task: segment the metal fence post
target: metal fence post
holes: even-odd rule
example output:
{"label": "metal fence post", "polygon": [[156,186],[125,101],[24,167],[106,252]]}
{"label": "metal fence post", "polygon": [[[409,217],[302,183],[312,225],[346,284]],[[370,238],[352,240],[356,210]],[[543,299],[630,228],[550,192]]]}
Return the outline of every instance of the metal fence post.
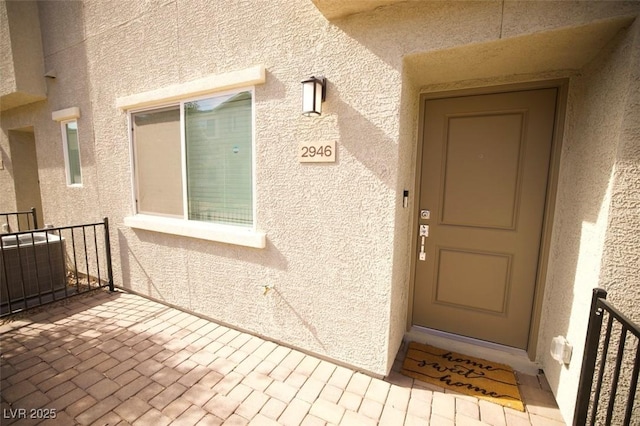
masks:
{"label": "metal fence post", "polygon": [[603,289],[596,287],[593,291],[589,320],[583,357],[573,422],[573,426],[583,426],[587,424],[587,417],[589,406],[593,378],[603,317],[602,310],[598,308],[598,303],[599,299],[606,299],[607,292]]}
{"label": "metal fence post", "polygon": [[107,269],[109,288],[111,292],[115,291],[113,277],[112,264],[110,243],[109,226],[108,217],[104,217],[103,222],[104,222],[105,240],[106,259],[107,263]]}
{"label": "metal fence post", "polygon": [[38,226],[36,214],[36,208],[34,207],[31,208],[31,213],[33,221],[33,229],[38,229]]}

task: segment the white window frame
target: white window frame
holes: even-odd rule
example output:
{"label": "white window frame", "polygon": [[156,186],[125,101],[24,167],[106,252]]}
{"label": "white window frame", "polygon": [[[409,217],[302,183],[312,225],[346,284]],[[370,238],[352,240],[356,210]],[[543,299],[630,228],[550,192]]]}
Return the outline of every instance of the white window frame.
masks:
{"label": "white window frame", "polygon": [[[127,113],[130,148],[132,209],[135,214],[124,218],[124,224],[132,228],[177,235],[256,248],[264,248],[266,244],[266,233],[257,230],[256,158],[255,115],[255,84],[265,83],[265,70],[262,65],[244,70],[212,76],[186,83],[117,99],[116,105]],[[136,199],[138,189],[135,177],[134,141],[132,131],[132,114],[180,104],[181,123],[184,123],[184,103],[242,91],[250,91],[252,95],[252,179],[253,223],[251,227],[246,227],[188,220],[188,211],[185,205],[184,218],[175,218],[138,213]],[[181,164],[183,176],[183,200],[186,200],[185,132],[184,125],[181,125]]]}
{"label": "white window frame", "polygon": [[78,107],[69,108],[52,112],[52,119],[60,124],[62,136],[63,154],[65,165],[65,169],[66,183],[68,187],[75,187],[79,188],[83,187],[82,162],[81,158],[80,145],[79,129],[77,129],[78,133],[78,155],[80,179],[80,183],[72,183],[70,166],[68,145],[67,124],[72,122],[76,122],[76,128],[78,128],[78,119],[80,116],[80,111]]}
{"label": "white window frame", "polygon": [[[182,175],[182,196],[183,218],[180,220],[190,221],[188,207],[188,180],[186,164],[186,152],[187,146],[185,122],[185,104],[192,102],[209,99],[213,97],[231,95],[243,92],[247,92],[251,93],[251,124],[252,122],[251,142],[252,164],[251,163],[252,209],[252,224],[249,226],[237,226],[244,229],[249,228],[255,232],[256,226],[255,222],[256,212],[256,207],[255,198],[256,194],[255,167],[255,158],[256,154],[255,143],[255,91],[254,87],[245,87],[232,90],[223,91],[197,97],[184,99],[179,102],[172,102],[165,105],[158,105],[152,108],[145,108],[132,110],[128,111],[128,117],[130,132],[131,148],[134,161],[132,165],[134,184],[134,201],[139,198],[139,190],[136,179],[137,174],[136,167],[136,162],[140,160],[135,158],[135,136],[133,133],[133,115],[140,113],[151,112],[172,107],[178,107],[180,112],[180,142],[181,156],[180,160]],[[138,203],[135,203],[135,210],[136,214],[145,214],[138,211]],[[160,214],[146,213],[150,216],[159,216],[168,217]],[[235,225],[222,225],[235,228]]]}
{"label": "white window frame", "polygon": [[72,123],[76,123],[76,128],[78,127],[78,123],[76,119],[61,122],[62,137],[63,141],[63,146],[65,165],[67,186],[74,187],[82,187],[83,183],[80,147],[79,135],[79,131],[77,128],[78,134],[77,138],[78,140],[78,155],[80,182],[78,183],[72,181],[68,142],[67,128],[67,124]]}
{"label": "white window frame", "polygon": [[147,108],[136,109],[127,111],[127,119],[129,131],[129,139],[131,158],[131,168],[132,202],[134,214],[141,217],[165,217],[177,220],[187,220],[188,214],[185,209],[186,205],[184,200],[185,196],[185,185],[184,180],[186,175],[185,170],[185,161],[184,134],[182,129],[180,131],[180,146],[181,156],[180,160],[182,185],[183,203],[183,218],[177,218],[170,216],[166,216],[160,213],[143,213],[139,211],[137,201],[140,197],[137,182],[137,165],[135,141],[133,117],[135,114],[143,112],[150,112],[177,107],[180,109],[180,123],[182,127],[183,117],[182,111],[183,107],[182,102],[170,102],[170,103]]}

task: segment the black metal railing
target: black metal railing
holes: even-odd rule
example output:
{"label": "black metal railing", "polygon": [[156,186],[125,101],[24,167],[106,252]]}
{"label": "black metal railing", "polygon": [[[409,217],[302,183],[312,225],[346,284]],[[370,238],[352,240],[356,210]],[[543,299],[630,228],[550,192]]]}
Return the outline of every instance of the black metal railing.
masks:
{"label": "black metal railing", "polygon": [[19,232],[29,230],[38,229],[38,226],[35,207],[32,207],[30,210],[4,213],[0,213],[0,219],[1,233]]}
{"label": "black metal railing", "polygon": [[[632,322],[606,300],[607,291],[598,288],[593,290],[593,295],[575,411],[573,425],[638,425],[640,421],[640,406],[634,411],[634,403],[638,398],[638,377],[640,369],[640,327]],[[602,330],[603,322],[606,322],[606,330]]]}
{"label": "black metal railing", "polygon": [[56,227],[3,234],[0,239],[0,316],[8,315],[75,295],[106,287],[114,291],[108,219],[105,217],[102,222],[73,226]]}

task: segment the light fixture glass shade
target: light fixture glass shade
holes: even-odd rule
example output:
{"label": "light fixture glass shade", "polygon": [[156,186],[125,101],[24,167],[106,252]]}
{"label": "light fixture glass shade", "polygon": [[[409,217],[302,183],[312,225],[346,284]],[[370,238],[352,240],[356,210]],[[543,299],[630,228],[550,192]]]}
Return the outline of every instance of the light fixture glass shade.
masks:
{"label": "light fixture glass shade", "polygon": [[325,78],[309,77],[309,79],[302,81],[303,89],[303,110],[302,114],[306,116],[321,115],[322,111],[322,103],[325,98]]}

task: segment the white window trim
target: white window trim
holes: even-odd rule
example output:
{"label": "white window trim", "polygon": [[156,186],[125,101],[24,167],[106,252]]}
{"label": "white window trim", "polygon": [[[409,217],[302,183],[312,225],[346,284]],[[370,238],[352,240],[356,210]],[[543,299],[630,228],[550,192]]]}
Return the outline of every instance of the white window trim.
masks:
{"label": "white window trim", "polygon": [[256,248],[265,248],[266,244],[266,233],[246,228],[181,219],[150,215],[142,214],[138,214],[124,218],[124,224],[130,228],[146,230],[213,241]]}
{"label": "white window trim", "polygon": [[77,121],[76,119],[61,121],[61,128],[63,144],[64,159],[65,163],[66,179],[67,186],[72,187],[83,187],[82,163],[80,150],[79,131],[78,134],[78,155],[79,165],[80,183],[71,183],[71,174],[69,158],[68,140],[66,124],[70,123],[75,122],[77,128]]}
{"label": "white window trim", "polygon": [[62,110],[52,111],[52,120],[59,122],[67,121],[71,121],[80,117],[80,111],[78,107],[67,108]]}
{"label": "white window trim", "polygon": [[127,96],[121,97],[116,99],[116,107],[126,111],[136,109],[141,109],[164,105],[173,102],[179,102],[187,98],[195,98],[227,90],[236,89],[265,83],[266,79],[266,74],[264,66],[259,65],[247,69],[209,76],[196,80]]}
{"label": "white window trim", "polygon": [[57,110],[52,112],[52,120],[59,122],[62,134],[63,152],[65,167],[66,183],[68,187],[74,187],[79,188],[83,187],[82,164],[80,149],[80,141],[78,135],[78,154],[80,166],[80,183],[71,183],[71,173],[69,161],[68,141],[66,125],[71,122],[76,122],[77,127],[77,120],[80,116],[80,111],[78,107],[65,108],[67,109]]}
{"label": "white window trim", "polygon": [[[185,102],[206,98],[215,95],[222,95],[228,92],[252,91],[252,120],[255,124],[255,91],[252,85],[265,83],[265,70],[262,65],[243,70],[211,76],[197,80],[116,99],[116,107],[127,111],[129,128],[132,202],[134,216],[124,217],[124,224],[131,228],[158,232],[256,248],[266,248],[266,233],[256,230],[257,206],[256,199],[256,158],[255,125],[252,125],[252,168],[253,204],[253,224],[250,228],[189,220],[185,218],[174,218],[138,213],[135,199],[137,191],[135,176],[134,144],[132,130],[132,114],[166,106],[180,104],[182,117]],[[184,151],[184,129],[181,129],[181,144]],[[183,173],[185,173],[183,157],[182,160]]]}

